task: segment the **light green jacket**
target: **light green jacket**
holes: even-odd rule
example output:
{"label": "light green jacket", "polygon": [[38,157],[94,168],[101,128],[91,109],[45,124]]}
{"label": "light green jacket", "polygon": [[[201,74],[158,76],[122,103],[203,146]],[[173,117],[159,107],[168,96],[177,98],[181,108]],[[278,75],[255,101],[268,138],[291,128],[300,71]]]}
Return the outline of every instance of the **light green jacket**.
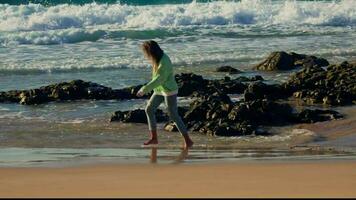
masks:
{"label": "light green jacket", "polygon": [[165,54],[163,54],[162,58],[161,58],[158,66],[157,71],[152,73],[152,80],[141,88],[141,89],[145,95],[153,90],[155,93],[162,94],[168,94],[173,92],[174,93],[178,91],[178,87],[175,78],[172,64],[170,58]]}

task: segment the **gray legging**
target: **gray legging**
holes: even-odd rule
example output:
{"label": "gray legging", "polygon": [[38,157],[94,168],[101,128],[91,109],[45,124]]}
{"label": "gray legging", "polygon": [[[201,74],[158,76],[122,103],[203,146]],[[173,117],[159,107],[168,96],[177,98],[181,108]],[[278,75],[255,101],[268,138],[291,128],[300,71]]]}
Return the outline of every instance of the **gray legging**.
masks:
{"label": "gray legging", "polygon": [[187,130],[184,124],[184,123],[178,113],[177,102],[177,95],[166,96],[155,94],[153,94],[150,99],[145,109],[145,110],[147,117],[149,129],[151,131],[156,131],[156,120],[155,113],[160,104],[161,104],[164,100],[167,107],[167,111],[170,118],[175,124],[182,135],[183,134],[187,134]]}

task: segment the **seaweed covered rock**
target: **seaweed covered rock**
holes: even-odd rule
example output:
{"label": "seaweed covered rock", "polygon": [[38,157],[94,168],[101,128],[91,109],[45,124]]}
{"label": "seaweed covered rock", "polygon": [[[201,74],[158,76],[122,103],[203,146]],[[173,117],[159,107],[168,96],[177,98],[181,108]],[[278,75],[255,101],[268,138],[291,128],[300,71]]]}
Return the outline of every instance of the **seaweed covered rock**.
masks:
{"label": "seaweed covered rock", "polygon": [[254,69],[259,70],[269,71],[282,70],[290,70],[294,69],[298,67],[302,67],[318,66],[320,67],[329,65],[329,62],[325,59],[307,55],[294,53],[289,53],[281,51],[279,52],[273,52],[263,61],[255,66],[254,65]]}
{"label": "seaweed covered rock", "polygon": [[291,94],[292,92],[294,97],[299,98],[311,103],[321,103],[331,105],[339,105],[356,104],[356,63],[344,62],[338,65],[331,65],[324,69],[320,67],[308,67],[304,68],[300,71],[291,76],[284,86]]}

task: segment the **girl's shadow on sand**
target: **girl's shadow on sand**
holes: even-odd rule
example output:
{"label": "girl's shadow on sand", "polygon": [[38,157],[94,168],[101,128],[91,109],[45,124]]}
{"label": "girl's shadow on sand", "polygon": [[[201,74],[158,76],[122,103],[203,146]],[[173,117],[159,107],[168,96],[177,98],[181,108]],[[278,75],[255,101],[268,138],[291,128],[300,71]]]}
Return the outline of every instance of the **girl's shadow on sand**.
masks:
{"label": "girl's shadow on sand", "polygon": [[[187,148],[183,148],[181,152],[175,159],[172,163],[173,164],[178,164],[183,162],[188,156],[189,149]],[[155,164],[156,162],[157,164],[157,154],[158,148],[156,147],[151,147],[150,162],[151,163]]]}

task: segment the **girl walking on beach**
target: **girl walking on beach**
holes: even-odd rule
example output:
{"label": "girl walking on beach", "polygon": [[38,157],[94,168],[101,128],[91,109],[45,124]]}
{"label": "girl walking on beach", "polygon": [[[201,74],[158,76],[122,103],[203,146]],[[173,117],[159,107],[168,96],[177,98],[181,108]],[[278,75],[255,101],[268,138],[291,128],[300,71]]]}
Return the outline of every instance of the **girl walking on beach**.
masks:
{"label": "girl walking on beach", "polygon": [[145,145],[158,144],[157,132],[156,123],[155,113],[160,104],[164,101],[166,105],[168,114],[170,118],[175,124],[182,135],[184,139],[184,147],[187,148],[191,147],[193,143],[189,136],[186,128],[181,118],[178,114],[177,103],[177,99],[178,87],[175,78],[171,61],[169,57],[165,54],[158,44],[154,41],[150,40],[143,43],[142,48],[144,55],[152,64],[152,80],[140,89],[136,95],[140,97],[152,91],[154,91],[145,109],[146,114],[151,138],[143,144]]}

